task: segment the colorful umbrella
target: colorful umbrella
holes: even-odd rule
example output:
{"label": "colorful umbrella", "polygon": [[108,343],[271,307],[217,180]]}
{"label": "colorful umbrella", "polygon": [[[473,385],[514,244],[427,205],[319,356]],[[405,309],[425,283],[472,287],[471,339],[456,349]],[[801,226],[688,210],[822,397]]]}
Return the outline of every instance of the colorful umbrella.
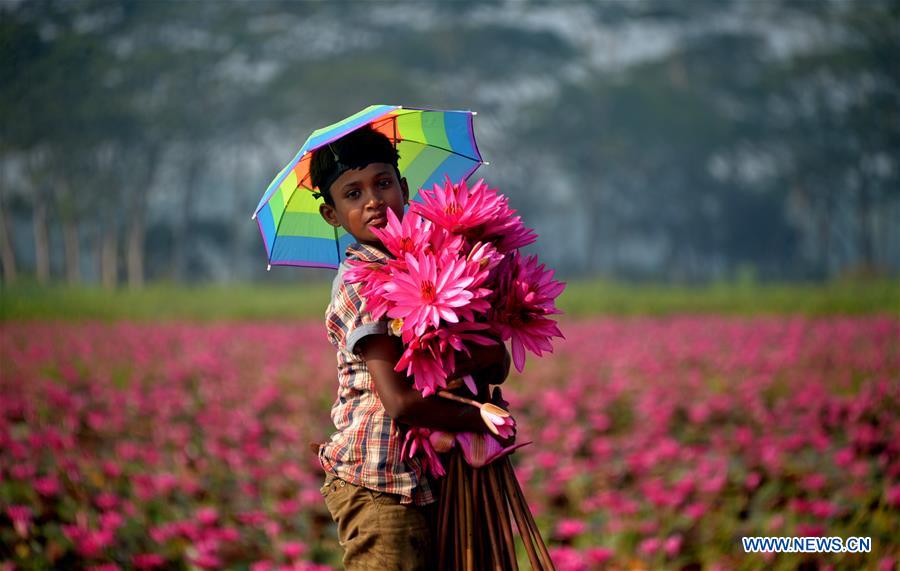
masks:
{"label": "colorful umbrella", "polygon": [[384,105],[373,105],[343,120],[313,132],[290,163],[283,168],[270,184],[252,216],[257,222],[265,244],[269,265],[286,265],[337,268],[344,257],[345,248],[353,242],[353,237],[340,228],[331,227],[319,214],[319,202],[314,196],[309,174],[309,163],[314,150],[333,141],[366,124],[390,138],[394,143],[400,156],[398,165],[401,175],[406,177],[412,198],[416,197],[420,188],[430,188],[448,176],[454,181],[467,179],[483,162],[475,140],[472,119],[476,112],[421,109]]}

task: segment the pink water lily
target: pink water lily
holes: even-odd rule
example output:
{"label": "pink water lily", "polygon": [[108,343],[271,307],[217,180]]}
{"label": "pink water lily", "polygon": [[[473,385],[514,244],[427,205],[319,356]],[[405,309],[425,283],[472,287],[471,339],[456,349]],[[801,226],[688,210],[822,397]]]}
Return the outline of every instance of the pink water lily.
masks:
{"label": "pink water lily", "polygon": [[516,211],[510,208],[506,197],[502,197],[499,207],[493,216],[482,229],[479,239],[493,242],[499,251],[504,253],[514,251],[532,243],[538,238],[533,230],[525,226],[520,217],[515,215]]}
{"label": "pink water lily", "polygon": [[489,325],[484,323],[459,322],[436,330],[432,329],[418,337],[407,331],[402,334],[405,345],[404,351],[394,370],[399,372],[405,371],[406,375],[413,379],[414,387],[426,397],[447,386],[448,378],[455,368],[456,362],[456,352],[469,353],[467,342],[485,346],[498,343],[493,339],[477,332],[489,330]]}
{"label": "pink water lily", "polygon": [[571,518],[567,518],[559,521],[556,528],[555,535],[563,540],[570,539],[584,532],[588,527],[584,521],[580,519]]}
{"label": "pink water lily", "polygon": [[466,249],[466,241],[464,237],[458,234],[455,234],[440,226],[432,225],[428,243],[424,251],[438,256],[440,260],[445,260],[444,256],[454,257]]}
{"label": "pink water lily", "polygon": [[141,570],[148,569],[154,569],[165,566],[166,560],[162,555],[154,553],[141,553],[134,555],[132,562],[134,567]]}
{"label": "pink water lily", "polygon": [[564,336],[554,321],[547,317],[560,312],[555,306],[555,300],[563,290],[566,284],[553,280],[553,271],[545,269],[543,265],[538,265],[536,256],[531,256],[523,260],[517,251],[503,262],[507,270],[501,273],[500,282],[490,316],[491,323],[500,334],[502,339],[511,341],[513,361],[517,370],[522,371],[524,367],[526,349],[539,356],[545,352],[552,352],[551,338]]}
{"label": "pink water lily", "polygon": [[490,403],[486,403],[481,406],[480,411],[481,416],[491,432],[505,439],[511,437],[515,431],[515,421],[509,413]]}
{"label": "pink water lily", "polygon": [[432,431],[424,427],[410,427],[407,431],[401,453],[401,457],[407,459],[415,457],[417,453],[421,452],[422,457],[420,460],[422,464],[428,471],[432,477],[439,478],[447,474],[442,464],[430,439]]}
{"label": "pink water lily", "polygon": [[282,552],[288,559],[293,560],[297,559],[307,552],[308,548],[305,543],[298,541],[289,541],[282,544],[281,549]]}
{"label": "pink water lily", "polygon": [[[418,428],[412,428],[407,434],[404,446],[404,457],[411,457],[420,452],[420,460],[431,469],[437,469],[433,474],[439,473],[444,476],[444,469],[438,456],[431,456],[435,452],[446,453],[457,445],[468,464],[474,467],[482,467],[522,447],[529,445],[530,441],[518,443],[504,448],[493,435],[485,433],[462,432],[456,433]],[[427,457],[421,459],[422,454]]]}
{"label": "pink water lily", "polygon": [[22,505],[11,505],[6,510],[6,516],[10,519],[17,534],[22,537],[27,537],[33,514],[30,507]]}
{"label": "pink water lily", "polygon": [[462,432],[455,435],[456,442],[459,446],[467,463],[476,468],[484,466],[525,446],[531,444],[531,441],[519,442],[504,448],[493,435],[485,433]]}
{"label": "pink water lily", "polygon": [[468,261],[476,263],[471,266],[471,270],[477,273],[473,284],[480,285],[486,281],[491,271],[504,259],[504,254],[500,253],[496,247],[489,242],[476,242],[467,256]]}
{"label": "pink water lily", "polygon": [[473,282],[473,278],[466,276],[466,260],[457,260],[444,267],[438,267],[434,256],[426,253],[416,255],[406,254],[405,258],[408,272],[394,274],[393,280],[384,284],[384,298],[394,303],[387,313],[389,317],[404,319],[403,330],[413,332],[417,335],[422,335],[429,326],[437,328],[442,319],[451,324],[460,321],[455,309],[465,305],[473,298],[473,293],[465,288]]}
{"label": "pink water lily", "polygon": [[387,224],[381,228],[372,228],[372,232],[380,239],[382,243],[393,256],[400,259],[404,258],[406,254],[412,254],[425,251],[430,247],[433,229],[433,224],[429,221],[418,216],[405,216],[401,222],[390,207],[387,211]]}
{"label": "pink water lily", "polygon": [[432,190],[422,188],[419,194],[421,202],[412,203],[410,211],[423,217],[453,233],[465,235],[490,221],[500,208],[501,199],[496,192],[489,192],[486,184],[480,179],[470,190],[465,180],[454,185],[448,177],[443,186],[435,184]]}
{"label": "pink water lily", "polygon": [[465,342],[472,343],[483,346],[497,345],[496,340],[483,334],[489,332],[490,328],[490,324],[467,321],[461,321],[461,322],[445,326],[435,331],[435,334],[439,340],[441,350],[446,352],[451,348],[459,352],[470,354]]}
{"label": "pink water lily", "polygon": [[440,388],[446,387],[449,372],[453,369],[454,359],[453,355],[447,355],[441,350],[440,343],[436,333],[432,331],[420,337],[412,338],[406,346],[402,355],[395,367],[395,371],[402,372],[413,379],[414,387],[422,393],[424,397],[430,396]]}
{"label": "pink water lily", "polygon": [[349,260],[349,268],[344,274],[345,281],[350,284],[359,283],[359,294],[365,301],[364,309],[370,313],[373,319],[377,320],[382,318],[388,310],[389,302],[385,299],[383,286],[392,280],[391,268],[386,264],[378,262],[368,262],[357,260]]}

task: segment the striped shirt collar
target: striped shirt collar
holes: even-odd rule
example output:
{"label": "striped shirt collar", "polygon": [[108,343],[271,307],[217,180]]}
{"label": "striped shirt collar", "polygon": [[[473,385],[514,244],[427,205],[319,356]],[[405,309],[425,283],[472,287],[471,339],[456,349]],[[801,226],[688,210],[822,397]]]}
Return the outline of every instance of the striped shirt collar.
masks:
{"label": "striped shirt collar", "polygon": [[379,248],[370,245],[359,243],[354,243],[346,248],[346,257],[351,258],[352,257],[367,262],[383,262],[393,257]]}

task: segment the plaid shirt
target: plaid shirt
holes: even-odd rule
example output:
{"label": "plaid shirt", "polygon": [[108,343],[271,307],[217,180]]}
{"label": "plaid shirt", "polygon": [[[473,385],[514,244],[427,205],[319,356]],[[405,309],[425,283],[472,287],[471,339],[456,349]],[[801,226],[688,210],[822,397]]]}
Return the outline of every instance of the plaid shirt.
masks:
{"label": "plaid shirt", "polygon": [[[332,286],[332,299],[326,311],[326,323],[328,338],[337,350],[338,388],[337,397],[331,409],[331,417],[337,430],[328,442],[320,445],[318,455],[320,463],[326,472],[349,482],[377,491],[399,494],[403,504],[427,505],[436,500],[426,473],[418,459],[401,460],[401,451],[405,431],[387,414],[375,389],[364,359],[355,352],[357,343],[367,335],[388,333],[387,319],[375,321],[364,307],[364,299],[358,294],[359,284],[347,284],[342,275],[350,266],[344,261]],[[347,259],[384,263],[389,256],[375,247],[356,243],[347,248]]]}

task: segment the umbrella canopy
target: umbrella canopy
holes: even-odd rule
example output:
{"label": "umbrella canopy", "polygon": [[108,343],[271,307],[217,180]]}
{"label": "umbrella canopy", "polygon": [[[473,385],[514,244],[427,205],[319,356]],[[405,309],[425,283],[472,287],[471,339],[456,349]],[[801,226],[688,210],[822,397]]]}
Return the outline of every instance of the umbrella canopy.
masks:
{"label": "umbrella canopy", "polygon": [[314,197],[309,170],[311,156],[313,151],[367,124],[388,137],[394,144],[399,154],[398,168],[402,176],[406,177],[412,199],[416,198],[419,188],[429,188],[449,176],[452,181],[467,179],[483,162],[474,137],[473,120],[474,112],[423,109],[384,105],[373,105],[341,121],[314,131],[300,149],[292,161],[283,168],[269,185],[252,216],[257,222],[264,241],[270,267],[274,265],[337,268],[343,259],[346,248],[355,240],[341,228],[333,228],[319,214],[319,201]]}

